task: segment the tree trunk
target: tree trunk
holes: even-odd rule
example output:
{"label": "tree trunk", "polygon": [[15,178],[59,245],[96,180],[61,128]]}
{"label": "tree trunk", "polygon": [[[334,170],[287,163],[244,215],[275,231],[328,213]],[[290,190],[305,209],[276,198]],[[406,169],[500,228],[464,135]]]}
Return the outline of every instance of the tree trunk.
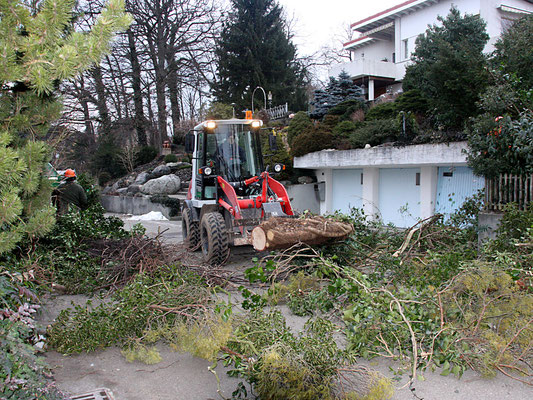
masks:
{"label": "tree trunk", "polygon": [[88,138],[89,138],[90,144],[96,143],[96,138],[93,127],[89,107],[89,100],[86,95],[86,91],[84,82],[83,75],[81,75],[79,81],[80,86],[78,89],[76,82],[74,82],[74,87],[78,90],[79,94],[79,99],[83,112],[84,118],[85,132]]}
{"label": "tree trunk", "polygon": [[128,37],[129,55],[132,68],[131,74],[132,76],[132,83],[134,106],[135,112],[134,123],[137,134],[138,142],[140,146],[147,146],[147,140],[143,104],[141,86],[141,69],[135,44],[135,38],[131,29],[128,29],[127,33]]}
{"label": "tree trunk", "polygon": [[172,122],[172,131],[173,135],[177,135],[180,126],[181,116],[178,99],[179,95],[178,85],[177,78],[177,68],[173,53],[169,52],[168,51],[167,56],[168,71],[167,84],[169,91],[170,102]]}
{"label": "tree trunk", "polygon": [[96,66],[91,69],[91,74],[95,82],[95,88],[97,96],[97,107],[102,125],[102,132],[105,136],[109,136],[111,132],[111,121],[107,105],[106,100],[105,86],[103,81],[101,68],[98,66]]}
{"label": "tree trunk", "polygon": [[298,243],[304,243],[310,245],[315,245],[324,243],[328,241],[344,239],[353,232],[353,226],[350,224],[318,216],[314,216],[304,219],[300,219],[277,217],[271,218],[260,225],[253,229],[251,236],[251,242],[254,248],[258,251],[280,249],[287,248]]}

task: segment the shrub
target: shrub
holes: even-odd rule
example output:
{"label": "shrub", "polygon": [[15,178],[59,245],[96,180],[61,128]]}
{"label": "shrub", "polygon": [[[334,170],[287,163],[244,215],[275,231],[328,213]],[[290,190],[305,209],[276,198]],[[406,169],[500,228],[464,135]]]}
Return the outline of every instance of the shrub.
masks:
{"label": "shrub", "polygon": [[372,120],[387,119],[395,118],[398,112],[397,104],[393,102],[387,102],[389,103],[384,103],[373,106],[366,114],[365,119],[368,121]]}
{"label": "shrub", "polygon": [[233,114],[233,108],[231,105],[224,103],[216,102],[211,104],[207,111],[206,118],[209,119],[227,119],[232,118]]}
{"label": "shrub", "polygon": [[400,131],[399,130],[396,120],[392,119],[384,119],[380,120],[366,121],[363,126],[355,131],[350,137],[350,141],[354,148],[361,148],[368,144],[372,146],[378,145],[388,141],[396,140]]}
{"label": "shrub", "polygon": [[319,131],[315,128],[310,128],[302,133],[294,140],[291,148],[291,152],[293,156],[298,157],[313,152],[322,150],[328,148],[332,148],[333,139],[333,135],[328,132],[323,132]]}
{"label": "shrub", "polygon": [[106,171],[104,171],[99,175],[98,180],[98,182],[100,186],[103,186],[112,179],[112,177],[110,173]]}
{"label": "shrub", "polygon": [[167,154],[164,159],[165,163],[174,163],[178,161],[178,157],[174,154]]}
{"label": "shrub", "polygon": [[333,130],[333,134],[335,139],[342,138],[347,138],[352,134],[354,133],[357,128],[356,124],[350,121],[343,121],[336,125]]}
{"label": "shrub", "polygon": [[122,150],[115,142],[112,134],[108,137],[104,137],[99,140],[97,144],[97,148],[92,161],[91,169],[95,174],[105,172],[109,173],[113,179],[123,175],[126,171],[120,157]]}
{"label": "shrub", "polygon": [[333,136],[335,147],[342,150],[351,148],[351,144],[349,138],[356,130],[358,125],[361,125],[361,123],[356,124],[350,121],[342,121],[333,128]]}
{"label": "shrub", "polygon": [[400,95],[394,102],[395,106],[398,111],[409,111],[417,113],[424,113],[428,110],[427,99],[423,97],[422,92],[418,89],[412,89]]}
{"label": "shrub", "polygon": [[329,110],[328,115],[335,115],[340,116],[340,121],[346,121],[350,120],[353,113],[364,108],[364,102],[361,100],[357,100],[351,99],[338,104]]}
{"label": "shrub", "polygon": [[290,122],[288,128],[288,132],[287,139],[290,146],[292,147],[295,138],[301,134],[305,131],[313,126],[311,121],[309,117],[306,112],[301,111],[296,113],[294,117]]}
{"label": "shrub", "polygon": [[467,159],[476,174],[488,177],[494,177],[501,173],[524,174],[529,174],[533,172],[533,113],[529,110],[522,112],[515,121],[508,116],[494,119],[493,115],[483,114],[473,121],[472,125],[468,132],[468,142],[469,146]]}
{"label": "shrub", "polygon": [[152,161],[156,158],[158,154],[158,150],[155,147],[151,146],[144,146],[140,148],[139,149],[136,155],[136,160],[135,165],[137,166],[142,165],[148,163]]}

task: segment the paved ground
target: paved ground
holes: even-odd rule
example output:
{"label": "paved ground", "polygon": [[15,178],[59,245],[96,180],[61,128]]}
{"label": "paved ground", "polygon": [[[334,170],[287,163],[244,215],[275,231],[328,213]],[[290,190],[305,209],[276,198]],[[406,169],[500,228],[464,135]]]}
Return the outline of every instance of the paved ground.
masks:
{"label": "paved ground", "polygon": [[[226,375],[220,366],[216,369],[220,382],[221,393],[217,392],[217,379],[207,368],[211,365],[207,361],[193,357],[188,354],[177,353],[165,346],[161,346],[160,351],[164,361],[155,365],[146,365],[138,362],[128,363],[117,348],[106,349],[99,352],[66,357],[54,352],[45,353],[48,363],[52,366],[59,388],[74,394],[84,393],[102,387],[111,389],[117,400],[197,400],[230,398],[239,381]],[[393,398],[397,400],[410,400],[421,398],[428,400],[520,400],[533,399],[533,388],[500,375],[493,379],[487,380],[468,370],[460,380],[450,376],[444,377],[436,373],[423,374],[426,381],[415,381],[415,396],[408,388],[398,389]],[[147,234],[152,237],[162,233],[163,240],[169,243],[181,242],[181,221],[141,221],[147,230]],[[81,296],[61,296],[50,300],[41,318],[41,322],[48,324],[53,320],[60,310],[70,306],[71,302],[82,303],[86,299]],[[249,264],[254,254],[251,247],[235,249],[226,268],[242,269]],[[384,359],[365,364],[379,370],[392,379],[396,366]],[[302,329],[305,319],[293,316],[284,308],[288,323],[296,332]],[[396,386],[399,388],[405,384],[407,378],[403,376]],[[138,221],[125,221],[126,228],[130,227]]]}

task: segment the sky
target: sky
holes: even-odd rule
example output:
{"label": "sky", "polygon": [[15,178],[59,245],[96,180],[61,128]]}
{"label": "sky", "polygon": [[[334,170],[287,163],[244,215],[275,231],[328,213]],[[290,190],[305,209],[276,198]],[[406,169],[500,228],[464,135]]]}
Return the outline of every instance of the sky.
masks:
{"label": "sky", "polygon": [[334,37],[347,37],[343,33],[350,24],[403,2],[405,0],[277,0],[287,13],[288,20],[294,20],[294,29],[295,35],[293,42],[298,48],[298,52],[300,56],[310,55],[325,45],[334,43],[340,48],[340,41],[335,42]]}

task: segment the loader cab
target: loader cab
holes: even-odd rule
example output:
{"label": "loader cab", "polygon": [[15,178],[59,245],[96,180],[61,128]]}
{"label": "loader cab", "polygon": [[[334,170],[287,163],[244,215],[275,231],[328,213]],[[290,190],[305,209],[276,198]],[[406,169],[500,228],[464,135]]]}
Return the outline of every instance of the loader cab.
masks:
{"label": "loader cab", "polygon": [[216,191],[216,176],[220,176],[237,187],[239,183],[249,178],[259,175],[263,170],[263,163],[260,142],[259,131],[263,121],[257,120],[230,119],[232,120],[218,120],[206,121],[194,128],[194,139],[187,139],[194,145],[193,156],[193,184],[192,197],[197,200],[215,200],[217,196]]}

